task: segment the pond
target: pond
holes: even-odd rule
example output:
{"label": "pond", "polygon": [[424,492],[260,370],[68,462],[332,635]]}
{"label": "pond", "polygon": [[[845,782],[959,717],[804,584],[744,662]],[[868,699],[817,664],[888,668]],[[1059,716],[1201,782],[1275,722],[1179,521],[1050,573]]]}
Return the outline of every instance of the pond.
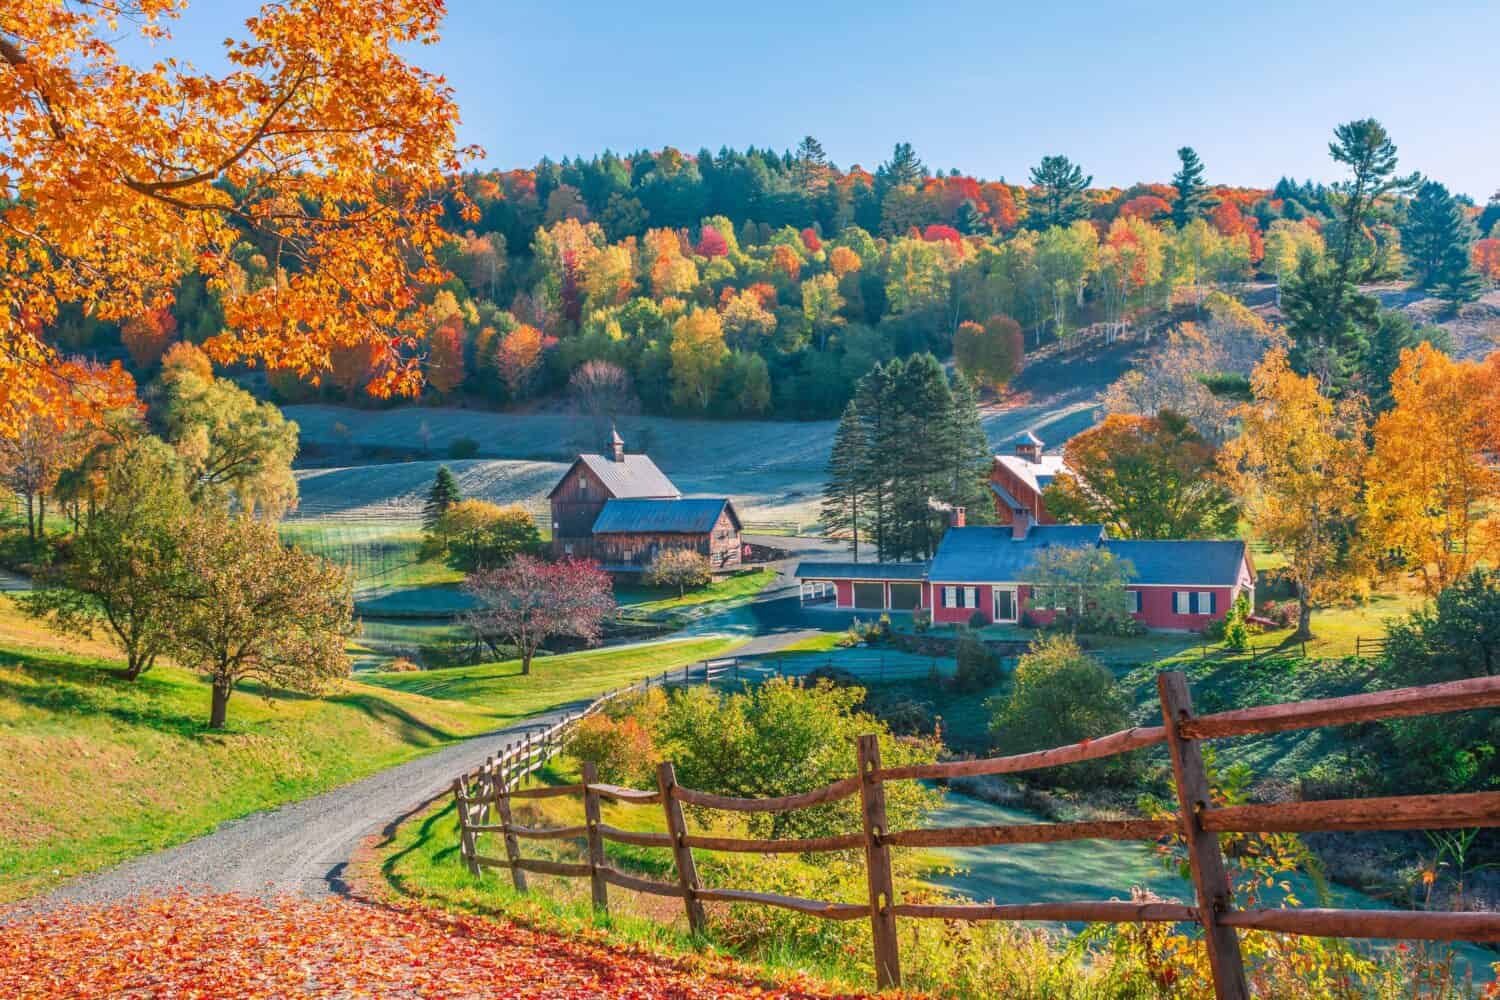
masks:
{"label": "pond", "polygon": [[[1195,896],[1190,882],[1163,868],[1145,843],[1090,840],[1050,844],[1016,845],[940,849],[932,852],[956,870],[932,875],[928,881],[976,902],[1010,903],[1129,899],[1132,887],[1146,887],[1162,897],[1192,904]],[[931,826],[1014,825],[1046,821],[1035,814],[947,791],[943,806],[927,821]],[[1291,880],[1302,905],[1365,909],[1390,908],[1390,904],[1354,889],[1332,884],[1327,902],[1320,901],[1310,880],[1301,876]],[[1476,983],[1494,980],[1492,964],[1500,961],[1500,952],[1476,945],[1457,945],[1459,963],[1473,971]]]}

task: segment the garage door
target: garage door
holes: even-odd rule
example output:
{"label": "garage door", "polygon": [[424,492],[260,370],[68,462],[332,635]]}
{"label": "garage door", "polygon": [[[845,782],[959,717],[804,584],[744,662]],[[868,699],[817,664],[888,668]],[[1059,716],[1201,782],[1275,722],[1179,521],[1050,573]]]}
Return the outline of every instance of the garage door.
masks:
{"label": "garage door", "polygon": [[863,583],[855,582],[854,587],[854,598],[855,608],[870,610],[883,610],[885,606],[884,583]]}
{"label": "garage door", "polygon": [[920,605],[921,587],[920,583],[890,583],[890,605],[892,610],[910,611],[915,609]]}

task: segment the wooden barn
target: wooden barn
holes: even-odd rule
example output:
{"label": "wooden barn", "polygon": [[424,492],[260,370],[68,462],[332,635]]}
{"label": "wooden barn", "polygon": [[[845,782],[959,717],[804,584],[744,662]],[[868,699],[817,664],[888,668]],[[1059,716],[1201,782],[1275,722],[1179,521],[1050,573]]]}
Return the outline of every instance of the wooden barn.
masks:
{"label": "wooden barn", "polygon": [[742,559],[741,521],[728,498],[685,498],[667,476],[644,454],[626,454],[624,441],[617,432],[611,432],[610,455],[580,454],[549,494],[554,556],[596,559],[606,570],[617,573],[641,573],[663,550],[689,548],[705,556],[716,573],[738,568]]}

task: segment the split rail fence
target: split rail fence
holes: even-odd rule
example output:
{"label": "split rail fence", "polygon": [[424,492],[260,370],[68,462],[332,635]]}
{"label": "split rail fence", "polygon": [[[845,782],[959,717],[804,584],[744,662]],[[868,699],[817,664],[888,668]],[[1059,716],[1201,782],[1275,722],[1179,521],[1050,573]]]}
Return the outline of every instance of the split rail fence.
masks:
{"label": "split rail fence", "polygon": [[[1218,834],[1492,827],[1500,824],[1500,793],[1421,795],[1214,807],[1199,746],[1202,741],[1500,706],[1500,677],[1195,715],[1185,675],[1173,672],[1158,675],[1163,725],[1134,728],[1071,745],[1013,756],[886,768],[873,734],[857,739],[857,772],[819,789],[777,798],[734,798],[679,786],[671,761],[658,765],[656,788],[640,790],[599,783],[594,764],[583,762],[580,784],[522,787],[522,780],[564,744],[569,721],[499,755],[454,783],[463,859],[476,876],[486,869],[508,869],[516,889],[525,892],[527,873],[590,879],[594,905],[607,909],[609,885],[683,900],[690,929],[703,931],[707,901],[780,907],[830,920],[870,920],[878,987],[900,986],[901,973],[896,931],[897,919],[1196,923],[1202,928],[1217,998],[1246,1000],[1248,993],[1238,934],[1246,929],[1320,937],[1500,941],[1500,913],[1296,908],[1243,910],[1233,905]],[[891,866],[891,849],[1043,843],[1080,840],[1153,841],[1181,835],[1191,870],[1196,905],[1165,901],[1089,901],[1017,904],[906,904],[896,899]],[[1179,808],[1174,818],[888,830],[885,803],[885,783],[1015,773],[1103,758],[1164,744],[1168,748]],[[694,849],[765,854],[863,851],[869,901],[852,904],[701,885],[694,861]],[[861,801],[862,831],[818,838],[763,840],[697,835],[686,829],[683,805],[745,813],[781,813],[856,797]],[[549,829],[528,828],[513,822],[513,801],[557,796],[582,797],[585,824]],[[606,841],[671,850],[677,879],[672,883],[629,875],[607,863]],[[601,823],[601,800],[663,809],[667,833],[628,831]],[[571,863],[522,857],[522,840],[578,839],[587,843],[587,862]],[[481,853],[478,837],[498,835],[505,857]]]}

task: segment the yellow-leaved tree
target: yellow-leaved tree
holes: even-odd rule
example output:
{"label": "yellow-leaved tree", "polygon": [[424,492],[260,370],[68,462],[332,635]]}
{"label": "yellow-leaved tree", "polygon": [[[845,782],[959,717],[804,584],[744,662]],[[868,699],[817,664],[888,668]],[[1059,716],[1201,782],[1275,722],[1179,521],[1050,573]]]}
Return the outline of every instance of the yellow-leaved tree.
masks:
{"label": "yellow-leaved tree", "polygon": [[1500,558],[1500,524],[1495,507],[1500,501],[1500,473],[1490,455],[1500,442],[1500,428],[1495,421],[1495,381],[1500,372],[1500,354],[1486,363],[1458,361],[1425,343],[1403,351],[1390,385],[1394,408],[1378,417],[1374,427],[1374,446],[1367,470],[1367,502],[1372,532],[1379,536],[1382,548],[1399,554],[1405,567],[1420,576],[1425,593],[1433,595],[1464,575],[1478,561]]}
{"label": "yellow-leaved tree", "polygon": [[[225,47],[226,72],[208,74],[172,57],[169,27],[186,0],[121,0],[105,4],[65,0],[9,0],[0,7],[0,433],[10,433],[59,396],[60,363],[47,331],[69,303],[102,320],[125,320],[168,306],[183,275],[196,271],[223,300],[226,329],[205,345],[218,362],[251,361],[307,375],[328,370],[330,348],[377,342],[386,358],[370,388],[376,393],[413,392],[421,382],[419,291],[447,278],[435,255],[450,240],[439,225],[448,183],[469,152],[456,147],[457,107],[442,79],[413,65],[401,53],[435,40],[444,5],[438,0],[287,0],[266,4]],[[160,58],[136,65],[120,59],[114,41],[129,33],[147,38]],[[264,280],[248,281],[239,258],[267,266]]]}
{"label": "yellow-leaved tree", "polygon": [[1335,401],[1322,394],[1316,378],[1299,376],[1292,370],[1286,350],[1277,347],[1256,367],[1251,379],[1253,401],[1235,410],[1242,432],[1221,450],[1221,467],[1235,491],[1254,535],[1285,556],[1284,574],[1294,586],[1299,604],[1298,638],[1310,638],[1312,606],[1362,589],[1366,562],[1360,540],[1361,476],[1367,452],[1364,441],[1367,422],[1360,399]]}

